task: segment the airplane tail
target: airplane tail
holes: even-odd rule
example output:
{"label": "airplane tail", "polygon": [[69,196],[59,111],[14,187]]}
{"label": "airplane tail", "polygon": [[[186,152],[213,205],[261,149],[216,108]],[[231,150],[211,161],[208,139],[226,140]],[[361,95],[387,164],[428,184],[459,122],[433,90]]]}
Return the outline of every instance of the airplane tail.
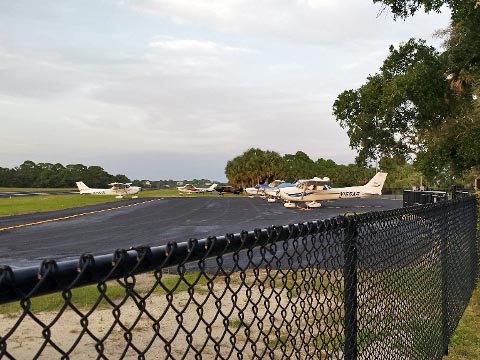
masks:
{"label": "airplane tail", "polygon": [[208,189],[208,191],[212,192],[213,190],[214,192],[215,188],[219,185],[215,183],[211,185]]}
{"label": "airplane tail", "polygon": [[387,175],[387,173],[378,172],[364,187],[368,192],[372,194],[381,195],[382,189],[386,179]]}
{"label": "airplane tail", "polygon": [[76,183],[76,184],[80,192],[84,190],[89,190],[90,188],[81,181],[77,182]]}

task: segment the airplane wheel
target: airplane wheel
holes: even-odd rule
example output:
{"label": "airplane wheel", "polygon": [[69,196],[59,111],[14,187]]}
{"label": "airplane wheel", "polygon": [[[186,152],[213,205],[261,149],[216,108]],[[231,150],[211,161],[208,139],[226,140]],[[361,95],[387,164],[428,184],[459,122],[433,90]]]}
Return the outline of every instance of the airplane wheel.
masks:
{"label": "airplane wheel", "polygon": [[310,201],[312,202],[306,203],[307,208],[319,208],[321,207],[321,203],[319,203],[315,201]]}

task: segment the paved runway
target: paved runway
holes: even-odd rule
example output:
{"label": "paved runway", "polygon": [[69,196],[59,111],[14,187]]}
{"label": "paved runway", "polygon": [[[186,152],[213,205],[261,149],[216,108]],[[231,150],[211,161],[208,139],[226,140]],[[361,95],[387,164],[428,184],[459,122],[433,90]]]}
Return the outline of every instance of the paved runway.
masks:
{"label": "paved runway", "polygon": [[78,191],[70,190],[47,190],[45,191],[6,191],[0,192],[0,198],[11,197],[27,196],[46,195],[70,194],[78,194]]}
{"label": "paved runway", "polygon": [[332,217],[349,212],[377,211],[401,207],[403,201],[384,199],[342,200],[323,203],[322,208],[306,211],[284,208],[282,203],[268,203],[264,200],[240,197],[208,198],[187,198],[156,198],[129,200],[107,204],[89,206],[75,209],[0,218],[0,264],[14,267],[37,266],[45,258],[60,260],[75,259],[82,253],[92,253],[96,255],[112,253],[116,249],[139,245],[159,246],[171,241],[183,242],[192,237],[201,238],[216,236],[275,225],[282,225]]}

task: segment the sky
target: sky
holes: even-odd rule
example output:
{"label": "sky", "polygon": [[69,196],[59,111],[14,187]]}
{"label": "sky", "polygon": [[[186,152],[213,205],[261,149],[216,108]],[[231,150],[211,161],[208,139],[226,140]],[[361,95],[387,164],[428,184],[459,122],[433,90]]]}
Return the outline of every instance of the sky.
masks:
{"label": "sky", "polygon": [[435,31],[448,26],[449,13],[417,14],[412,19],[394,21],[392,14],[370,0],[95,0],[30,1],[0,1],[0,167],[14,168],[24,161],[93,165],[101,166],[111,174],[124,174],[133,179],[207,179],[223,181],[226,162],[252,147],[276,151],[282,155],[302,150],[314,160],[322,157],[343,165],[354,162],[355,152],[350,149],[348,137],[332,115],[332,104],[342,91],[361,87],[369,74],[376,73],[387,55],[390,44],[397,46],[412,37],[426,39],[428,43],[440,49],[441,40],[433,36]]}

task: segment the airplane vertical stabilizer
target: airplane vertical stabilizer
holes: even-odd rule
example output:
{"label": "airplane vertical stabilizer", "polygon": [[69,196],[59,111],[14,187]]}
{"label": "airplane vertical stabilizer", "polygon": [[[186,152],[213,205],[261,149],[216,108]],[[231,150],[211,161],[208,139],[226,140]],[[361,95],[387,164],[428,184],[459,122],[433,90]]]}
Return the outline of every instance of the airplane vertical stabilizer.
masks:
{"label": "airplane vertical stabilizer", "polygon": [[89,190],[90,188],[81,181],[77,182],[76,183],[76,184],[78,188],[80,191]]}
{"label": "airplane vertical stabilizer", "polygon": [[364,187],[367,192],[373,194],[381,195],[381,192],[387,176],[387,173],[378,172]]}

